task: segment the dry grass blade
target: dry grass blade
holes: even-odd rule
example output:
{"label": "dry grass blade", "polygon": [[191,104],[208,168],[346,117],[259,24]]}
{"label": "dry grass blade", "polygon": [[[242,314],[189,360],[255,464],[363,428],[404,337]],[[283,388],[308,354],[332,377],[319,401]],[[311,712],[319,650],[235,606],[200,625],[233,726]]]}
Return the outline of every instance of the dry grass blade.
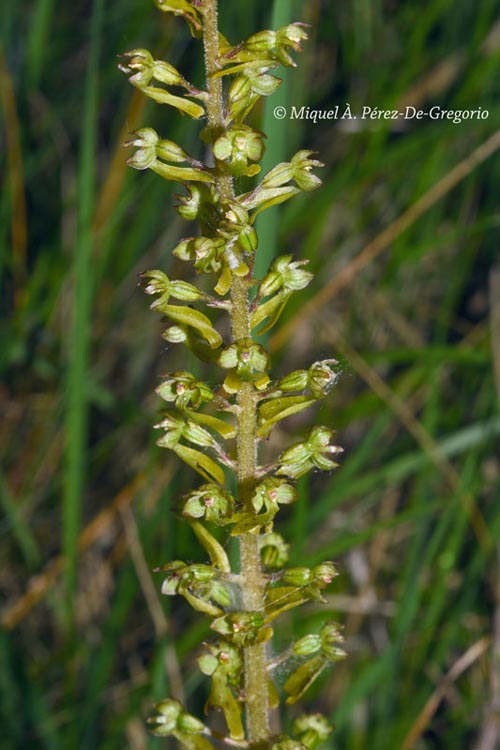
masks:
{"label": "dry grass blade", "polygon": [[496,604],[493,619],[493,635],[492,652],[490,662],[490,699],[486,708],[479,738],[475,750],[495,750],[499,747],[500,735],[500,547],[498,547],[496,557],[497,564],[495,573],[496,581]]}
{"label": "dry grass blade", "polygon": [[8,171],[11,193],[11,226],[13,265],[13,271],[16,288],[16,300],[19,302],[26,271],[27,237],[27,213],[23,172],[23,161],[21,147],[20,125],[17,111],[13,83],[2,51],[0,48],[0,101],[4,112],[6,135]]}
{"label": "dry grass blade", "polygon": [[[157,636],[160,640],[169,632],[170,627],[161,604],[146,561],[137,526],[131,509],[129,505],[120,509],[127,541],[140,586],[145,598]],[[166,647],[165,664],[170,683],[172,697],[184,703],[184,693],[181,673],[175,650],[171,644]]]}
{"label": "dry grass blade", "polygon": [[326,330],[340,352],[370,387],[389,407],[436,467],[442,473],[451,489],[459,493],[466,512],[476,536],[483,550],[492,549],[493,543],[489,530],[473,496],[462,491],[460,477],[453,465],[443,455],[437,443],[432,436],[415,417],[410,408],[398,397],[378,374],[349,344],[339,331],[333,325],[327,324]]}
{"label": "dry grass blade", "polygon": [[[479,738],[475,750],[496,750],[500,739],[500,602],[500,545],[496,552],[495,589],[496,598],[493,619],[493,636],[492,653],[490,663],[490,699],[486,707]],[[491,344],[492,348],[494,374],[497,393],[500,400],[500,267],[495,267],[490,273],[489,283],[490,301]]]}
{"label": "dry grass blade", "polygon": [[415,744],[425,730],[439,706],[440,703],[450,686],[489,648],[491,641],[490,637],[483,637],[469,648],[455,663],[442,679],[426,703],[404,740],[402,746],[402,750],[412,750]]}
{"label": "dry grass blade", "polygon": [[493,360],[493,366],[496,389],[500,400],[500,266],[493,269],[490,274],[489,284],[490,288],[490,315],[491,337],[491,344]]}
{"label": "dry grass blade", "polygon": [[289,340],[293,340],[293,333],[301,322],[319,312],[332,298],[353,281],[357,274],[394,241],[397,237],[414,223],[451,190],[467,177],[475,169],[500,148],[500,130],[498,130],[433,186],[419,199],[398,217],[395,221],[373,240],[366,245],[356,256],[313,297],[270,339],[269,345],[272,351],[278,350]]}
{"label": "dry grass blade", "polygon": [[398,110],[410,105],[414,106],[418,108],[426,101],[440,94],[453,84],[465,64],[465,55],[462,53],[456,53],[451,55],[429,71],[411,87],[400,97],[395,106]]}
{"label": "dry grass blade", "polygon": [[[461,51],[451,54],[426,73],[400,97],[395,106],[399,111],[408,105],[412,105],[418,108],[425,102],[437,96],[454,84],[457,78],[467,63],[467,55]],[[489,56],[497,54],[500,44],[500,25],[498,21],[493,24],[485,38],[481,48],[482,55]]]}
{"label": "dry grass blade", "polygon": [[[0,624],[8,630],[15,628],[43,598],[65,567],[63,555],[59,555],[48,563],[42,572],[32,577],[28,583],[26,592],[15,601],[4,608],[0,618]],[[81,553],[86,550],[107,532],[116,519],[118,513],[133,502],[139,491],[145,485],[147,478],[146,473],[141,473],[120,492],[108,507],[102,511],[84,528],[79,537],[78,544]],[[162,484],[166,478],[162,475]]]}

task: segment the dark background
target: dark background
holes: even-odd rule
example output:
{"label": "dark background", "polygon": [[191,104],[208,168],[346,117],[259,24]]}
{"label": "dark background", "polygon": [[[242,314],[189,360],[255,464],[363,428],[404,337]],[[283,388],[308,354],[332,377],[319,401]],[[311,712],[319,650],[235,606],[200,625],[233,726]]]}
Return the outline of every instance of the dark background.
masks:
{"label": "dark background", "polygon": [[[316,416],[320,422],[334,426],[345,453],[334,476],[313,475],[301,481],[300,501],[284,514],[280,529],[292,544],[292,564],[337,560],[341,571],[323,608],[313,606],[282,619],[275,649],[333,617],[345,625],[349,658],[325,676],[303,703],[330,716],[338,727],[329,746],[344,750],[491,750],[498,747],[498,677],[493,668],[500,651],[498,562],[499,508],[499,277],[492,270],[498,257],[500,3],[494,0],[369,1],[221,1],[221,29],[233,43],[261,28],[301,19],[313,24],[298,70],[286,72],[284,85],[252,122],[268,134],[267,166],[290,157],[298,147],[316,149],[325,164],[322,189],[269,212],[261,223],[260,272],[278,252],[309,259],[316,280],[288,304],[281,338],[270,338],[276,376],[324,357],[342,360],[342,378]],[[170,255],[178,237],[188,234],[171,206],[171,186],[155,175],[129,171],[121,144],[132,129],[147,124],[197,154],[196,125],[135,93],[116,66],[118,53],[141,46],[177,65],[193,83],[204,86],[200,45],[190,37],[182,21],[160,14],[148,0],[9,0],[1,6],[0,250],[2,279],[0,431],[2,445],[0,583],[2,598],[0,645],[0,750],[142,750],[166,746],[147,736],[144,720],[154,699],[183,693],[189,709],[200,711],[207,686],[194,663],[207,627],[183,602],[158,597],[161,580],[150,569],[171,559],[203,560],[189,529],[170,512],[173,500],[193,484],[194,476],[154,444],[153,426],[161,404],[153,392],[161,374],[193,363],[160,338],[161,324],[136,286],[138,272],[153,267],[188,280],[189,269]],[[347,103],[357,112],[364,106],[490,110],[487,120],[398,122],[275,120],[271,112],[276,105],[329,109]],[[308,415],[276,429],[270,451],[279,450],[316,418]]]}

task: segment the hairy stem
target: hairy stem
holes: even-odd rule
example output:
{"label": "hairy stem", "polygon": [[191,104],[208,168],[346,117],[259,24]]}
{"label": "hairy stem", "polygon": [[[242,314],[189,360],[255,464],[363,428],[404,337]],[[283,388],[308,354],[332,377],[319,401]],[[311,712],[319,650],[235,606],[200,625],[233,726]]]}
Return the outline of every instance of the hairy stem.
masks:
{"label": "hairy stem", "polygon": [[[265,644],[258,644],[244,649],[244,670],[247,734],[250,743],[265,748],[269,735],[269,706],[267,682],[267,666]],[[240,501],[248,508],[256,479],[257,458],[256,451],[256,393],[252,384],[244,382],[238,394],[237,455],[237,472],[238,494]],[[220,78],[214,78],[212,74],[219,69],[218,54],[217,0],[205,0],[203,5],[204,23],[203,35],[209,102],[207,106],[209,127],[215,132],[224,130],[222,82]],[[246,611],[262,611],[264,603],[264,581],[260,561],[259,539],[257,535],[245,534],[240,537],[240,560],[243,602]],[[250,318],[247,280],[233,274],[231,286],[232,311],[231,316],[232,335],[235,340],[250,337]],[[222,199],[234,199],[234,191],[231,177],[221,172],[217,178],[217,187]]]}

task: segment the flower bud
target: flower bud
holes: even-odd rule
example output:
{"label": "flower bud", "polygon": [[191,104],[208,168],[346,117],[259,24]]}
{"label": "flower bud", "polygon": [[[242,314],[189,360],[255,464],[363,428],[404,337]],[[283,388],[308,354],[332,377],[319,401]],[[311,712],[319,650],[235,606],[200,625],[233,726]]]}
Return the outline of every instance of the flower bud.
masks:
{"label": "flower bud", "polygon": [[297,491],[292,485],[281,479],[274,477],[264,482],[264,484],[267,488],[268,496],[274,501],[281,505],[282,504],[286,505],[294,502],[297,497]]}
{"label": "flower bud", "polygon": [[188,161],[190,158],[186,152],[179,146],[171,140],[159,139],[156,145],[156,153],[157,157],[169,162],[178,163]]}
{"label": "flower bud", "polygon": [[192,492],[187,495],[182,512],[184,516],[197,519],[203,517],[207,521],[218,523],[224,522],[230,518],[232,514],[234,505],[234,500],[230,493],[218,487],[214,484],[205,484],[196,491]]}
{"label": "flower bud", "polygon": [[171,699],[165,699],[154,705],[154,708],[160,715],[168,719],[177,721],[177,717],[178,718],[182,710],[182,705],[178,701]]}
{"label": "flower bud", "polygon": [[259,292],[258,290],[259,297],[264,297],[269,296],[278,292],[282,289],[282,280],[281,276],[278,272],[274,271],[270,271],[259,285]]}
{"label": "flower bud", "polygon": [[163,399],[168,402],[177,402],[180,394],[177,390],[177,378],[173,378],[165,381],[159,386],[154,391]]}
{"label": "flower bud", "polygon": [[312,574],[310,569],[306,567],[294,567],[296,568],[291,568],[285,571],[282,576],[282,581],[293,586],[301,587],[306,585],[312,580]]}
{"label": "flower bud", "polygon": [[340,661],[346,658],[347,654],[343,649],[337,646],[327,644],[322,646],[322,651],[327,658],[331,662],[335,662]]}
{"label": "flower bud", "polygon": [[257,65],[258,60],[278,62],[286,66],[296,66],[287,49],[300,52],[302,48],[300,43],[308,37],[301,23],[294,23],[279,28],[277,31],[265,30],[253,34],[238,47],[231,49],[224,54],[235,62],[252,62]]}
{"label": "flower bud", "polygon": [[314,175],[311,171],[313,167],[321,167],[325,165],[317,160],[308,158],[314,152],[307,150],[301,150],[295,154],[290,163],[293,178],[298,187],[304,191],[310,191],[319,187],[322,183],[321,179]]}
{"label": "flower bud", "polygon": [[189,261],[193,260],[193,244],[197,238],[188,238],[180,241],[175,247],[172,251],[173,255],[180,259],[185,261]]}
{"label": "flower bud", "polygon": [[333,730],[333,728],[328,722],[326,718],[318,712],[317,714],[303,715],[297,718],[293,723],[292,728],[293,732],[297,735],[302,743],[310,750],[314,750],[327,739]]}
{"label": "flower bud", "polygon": [[307,286],[313,278],[313,274],[302,269],[301,266],[307,264],[308,260],[297,261],[291,262],[292,256],[283,256],[276,259],[273,264],[272,268],[281,275],[283,287],[288,290],[293,291],[301,290]]}
{"label": "flower bud", "polygon": [[278,383],[276,388],[284,392],[291,392],[302,391],[307,387],[309,378],[307,370],[297,370],[284,376]]}
{"label": "flower bud", "polygon": [[221,609],[212,605],[212,601],[223,607],[229,607],[232,603],[231,594],[223,582],[218,579],[219,571],[209,565],[199,564],[192,564],[172,571],[170,575],[166,580],[161,592],[168,595],[177,594],[183,595],[193,607],[212,616],[221,615]]}
{"label": "flower bud", "polygon": [[186,420],[183,430],[183,437],[190,442],[203,447],[213,447],[216,442],[209,431],[192,421],[193,420]]}
{"label": "flower bud", "polygon": [[265,506],[268,510],[273,506],[277,506],[280,504],[291,504],[296,498],[296,492],[295,488],[284,480],[276,477],[270,477],[259,484],[255,489],[252,499],[252,506],[257,514]]}
{"label": "flower bud", "polygon": [[205,730],[205,725],[198,719],[192,715],[188,713],[183,712],[180,716],[177,723],[177,727],[178,731],[184,733],[194,735],[203,734]]}
{"label": "flower bud", "polygon": [[270,367],[270,359],[265,349],[250,338],[246,338],[239,340],[224,350],[219,357],[218,364],[225,369],[235,369],[237,375],[243,382],[256,382],[260,380],[263,374]]}
{"label": "flower bud", "polygon": [[259,287],[259,296],[268,296],[276,292],[281,289],[288,291],[296,291],[305,288],[313,278],[314,275],[300,268],[308,262],[306,261],[292,261],[292,255],[281,256],[274,260],[267,275],[261,283]]}
{"label": "flower bud", "polygon": [[173,576],[172,578],[168,578],[163,581],[161,588],[161,594],[168,596],[175,596],[178,592],[179,584],[179,580]]}
{"label": "flower bud", "polygon": [[293,175],[291,164],[287,162],[283,162],[278,164],[267,173],[262,180],[260,186],[263,189],[277,188],[283,186],[292,179]]}
{"label": "flower bud", "polygon": [[163,12],[171,13],[176,16],[181,16],[187,23],[190,29],[192,36],[200,36],[202,29],[200,15],[195,5],[199,5],[199,2],[190,3],[185,0],[155,0],[156,6]]}
{"label": "flower bud", "polygon": [[168,86],[181,86],[188,89],[192,88],[187,83],[183,76],[170,64],[164,61],[155,60],[153,66],[153,78],[162,83]]}
{"label": "flower bud", "polygon": [[276,42],[276,32],[269,30],[263,30],[250,36],[243,44],[245,51],[250,52],[253,57],[261,57],[266,58],[270,52],[274,49]]}
{"label": "flower bud", "polygon": [[188,337],[186,329],[184,326],[175,326],[171,326],[162,333],[162,337],[170,343],[182,343],[186,341]]}
{"label": "flower bud", "polygon": [[190,302],[198,301],[204,299],[205,295],[201,292],[193,285],[187,282],[180,280],[171,281],[171,292],[172,296],[181,301]]}
{"label": "flower bud", "polygon": [[211,628],[228,640],[231,643],[240,648],[266,641],[270,638],[272,632],[271,628],[264,626],[264,620],[263,615],[259,612],[233,612],[229,614],[219,617],[212,622]]}
{"label": "flower bud", "polygon": [[313,464],[311,460],[311,450],[307,442],[295,444],[281,454],[277,474],[282,475],[289,476],[295,479],[300,477],[312,468]]}
{"label": "flower bud", "polygon": [[337,361],[332,359],[313,363],[309,369],[307,376],[308,385],[312,393],[316,398],[320,398],[326,395],[336,382],[338,378],[338,374],[331,366],[332,364],[337,365]]}
{"label": "flower bud", "polygon": [[167,572],[167,576],[163,582],[161,589],[161,593],[168,596],[172,596],[178,593],[179,584],[188,567],[183,561],[173,561],[162,568],[163,571]]}
{"label": "flower bud", "polygon": [[223,641],[217,647],[218,658],[221,671],[229,675],[234,676],[238,675],[242,667],[243,661],[239,650],[230,644]]}
{"label": "flower bud", "polygon": [[227,608],[232,605],[232,598],[230,592],[226,586],[222,582],[218,581],[214,581],[210,587],[210,597],[221,606]]}
{"label": "flower bud", "polygon": [[218,359],[218,363],[222,368],[227,369],[232,369],[237,366],[239,361],[238,356],[238,350],[236,344],[232,344],[232,345],[222,351]]}
{"label": "flower bud", "polygon": [[187,567],[183,577],[186,578],[187,583],[195,582],[204,583],[215,580],[218,572],[208,565],[202,564],[193,564]]}
{"label": "flower bud", "polygon": [[221,205],[222,217],[219,223],[218,232],[221,236],[227,239],[231,239],[238,236],[245,227],[249,225],[250,219],[248,211],[236,201],[228,201]]}
{"label": "flower bud", "polygon": [[305,746],[300,742],[285,735],[281,735],[273,741],[271,746],[271,750],[306,750]]}
{"label": "flower bud", "polygon": [[283,65],[295,67],[295,63],[287,51],[288,47],[297,53],[302,50],[301,42],[307,39],[307,34],[303,28],[303,24],[297,23],[293,23],[279,28],[276,33],[276,55],[278,59]]}
{"label": "flower bud", "polygon": [[328,458],[328,454],[336,455],[344,451],[341,447],[328,444],[334,433],[330,428],[323,426],[315,426],[310,432],[305,442],[293,445],[280,456],[280,465],[277,473],[297,478],[301,476],[314,467],[324,470],[330,470],[336,468],[338,464]]}
{"label": "flower bud", "polygon": [[176,208],[176,209],[180,216],[186,220],[193,220],[197,219],[199,214],[201,201],[201,189],[196,186],[190,186],[188,190],[188,196],[180,198],[180,203]]}
{"label": "flower bud", "polygon": [[297,656],[308,656],[317,652],[321,647],[321,639],[319,635],[315,634],[309,634],[299,639],[293,646],[293,653]]}
{"label": "flower bud", "polygon": [[154,425],[155,429],[165,429],[165,435],[157,441],[157,446],[174,449],[182,438],[184,427],[183,420],[172,415],[166,415],[159,424]]}
{"label": "flower bud", "polygon": [[258,243],[258,239],[257,234],[254,228],[250,225],[245,225],[241,231],[238,235],[238,243],[241,247],[242,251],[250,255],[254,253],[257,247]]}
{"label": "flower bud", "polygon": [[[187,81],[183,77],[173,66],[166,62],[154,60],[150,52],[143,49],[137,49],[126,53],[121,57],[130,58],[128,64],[119,64],[119,69],[128,74],[130,83],[156,102],[168,104],[185,113],[197,119],[205,115],[204,108],[186,98],[186,96],[194,97],[201,99],[206,99],[206,93],[199,91]],[[187,95],[182,97],[172,95],[166,88],[150,85],[153,80],[169,86],[180,86],[187,90]]]}
{"label": "flower bud", "polygon": [[342,633],[341,626],[337,623],[333,621],[327,621],[322,627],[320,633],[322,640],[333,642],[333,641],[340,642],[344,642],[344,637]]}
{"label": "flower bud", "polygon": [[311,456],[313,464],[318,468],[325,470],[329,470],[337,467],[337,464],[328,458],[326,454],[336,455],[342,453],[343,449],[339,446],[328,444],[335,432],[329,428],[322,426],[317,426],[312,429],[309,437],[308,444],[311,450]]}
{"label": "flower bud", "polygon": [[291,24],[281,27],[276,32],[278,40],[282,43],[286,43],[296,51],[300,51],[302,41],[307,40],[308,36],[304,29],[304,23],[296,22]]}
{"label": "flower bud", "polygon": [[157,133],[151,128],[142,128],[134,132],[134,138],[127,141],[122,145],[125,147],[135,146],[137,150],[132,156],[127,159],[127,164],[135,169],[142,170],[152,167],[157,162],[157,155],[156,148],[159,138]]}
{"label": "flower bud", "polygon": [[335,565],[330,561],[326,561],[312,568],[312,575],[315,581],[323,583],[324,585],[328,585],[339,574],[337,569]]}
{"label": "flower bud", "polygon": [[118,68],[129,76],[129,80],[136,88],[142,88],[148,85],[153,77],[154,65],[154,60],[150,52],[144,49],[135,49],[120,55],[124,58],[130,58],[128,64],[119,64]]}
{"label": "flower bud", "polygon": [[202,673],[208,676],[212,676],[215,671],[219,665],[219,660],[214,655],[210,654],[202,654],[197,660],[198,665]]}
{"label": "flower bud", "polygon": [[243,74],[239,75],[234,78],[228,90],[228,103],[233,106],[242,101],[245,101],[252,93],[251,83],[246,71]]}
{"label": "flower bud", "polygon": [[170,294],[171,284],[169,279],[165,273],[159,270],[153,270],[141,274],[142,278],[148,279],[147,283],[144,290],[147,295],[160,295],[168,301],[168,295]]}
{"label": "flower bud", "polygon": [[344,640],[340,627],[337,623],[333,621],[329,621],[324,624],[321,629],[320,633],[322,648],[325,648],[326,645],[336,643],[342,643]]}
{"label": "flower bud", "polygon": [[228,95],[228,101],[229,115],[230,119],[239,122],[245,119],[257,101],[260,96],[267,96],[273,93],[281,83],[280,79],[274,76],[266,74],[268,67],[255,68],[249,67],[243,70],[241,74],[235,77],[229,88]]}
{"label": "flower bud", "polygon": [[195,268],[205,273],[213,272],[217,273],[221,270],[224,247],[224,240],[218,238],[199,237],[183,240],[173,249],[173,254],[182,260],[193,262]]}
{"label": "flower bud", "polygon": [[288,561],[288,552],[290,545],[285,542],[282,536],[277,533],[273,532],[259,536],[259,541],[262,563],[266,568],[282,568]]}
{"label": "flower bud", "polygon": [[216,644],[204,644],[209,651],[209,654],[204,654],[198,658],[198,664],[202,672],[207,675],[211,676],[217,671],[217,675],[223,675],[228,678],[229,682],[237,682],[241,675],[242,663],[242,659],[238,648],[226,641],[222,641]]}
{"label": "flower bud", "polygon": [[162,83],[172,86],[181,86],[189,88],[184,78],[173,66],[166,62],[155,60],[149,51],[144,49],[135,49],[120,56],[124,58],[129,58],[128,64],[120,64],[118,68],[127,74],[131,74],[128,79],[136,88],[143,89],[147,87],[153,78]]}
{"label": "flower bud", "polygon": [[178,720],[181,714],[182,707],[179,702],[172,699],[165,699],[154,706],[155,713],[152,717],[148,718],[148,723],[152,725],[152,729],[153,733],[159,733],[164,736],[170,734],[176,730]]}
{"label": "flower bud", "polygon": [[254,69],[250,68],[245,71],[251,86],[253,92],[261,96],[269,96],[281,85],[282,81],[280,78],[266,73],[269,68],[260,68]]}
{"label": "flower bud", "polygon": [[239,360],[238,373],[241,377],[243,371],[250,377],[255,373],[261,373],[268,369],[270,365],[270,360],[268,355],[264,348],[259,345],[246,340],[241,340],[239,348]]}
{"label": "flower bud", "polygon": [[263,134],[256,131],[245,125],[239,125],[228,129],[215,142],[213,148],[214,155],[218,160],[226,163],[230,171],[233,176],[252,176],[260,170],[254,166],[248,167],[248,161],[260,161],[264,150]]}
{"label": "flower bud", "polygon": [[179,203],[176,208],[177,211],[181,217],[187,220],[198,220],[200,223],[215,227],[218,220],[216,210],[217,196],[211,188],[205,185],[190,185],[187,189],[187,195],[183,196],[177,196]]}
{"label": "flower bud", "polygon": [[134,138],[122,144],[126,147],[134,146],[138,149],[127,161],[128,165],[139,170],[149,168],[169,179],[202,181],[209,182],[213,179],[208,171],[203,171],[199,169],[174,167],[163,162],[175,163],[187,161],[197,164],[181,147],[169,140],[160,139],[156,131],[151,128],[142,128],[134,132]]}
{"label": "flower bud", "polygon": [[156,389],[156,393],[167,402],[175,403],[176,407],[182,409],[190,406],[197,408],[203,403],[213,401],[214,395],[210,388],[205,384],[199,381],[189,372],[182,371],[174,373],[164,381]]}

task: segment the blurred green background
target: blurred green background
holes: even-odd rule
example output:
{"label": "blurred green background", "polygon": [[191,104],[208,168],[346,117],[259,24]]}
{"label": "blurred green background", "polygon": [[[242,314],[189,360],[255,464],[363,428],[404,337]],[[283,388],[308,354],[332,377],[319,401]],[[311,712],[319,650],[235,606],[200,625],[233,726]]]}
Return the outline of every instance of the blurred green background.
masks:
{"label": "blurred green background", "polygon": [[[292,562],[306,565],[333,558],[342,571],[324,606],[282,618],[275,647],[333,617],[344,624],[349,658],[321,680],[306,702],[311,709],[324,711],[337,724],[331,747],[339,750],[494,750],[499,747],[500,655],[499,529],[500,274],[496,267],[499,241],[500,4],[498,0],[221,0],[221,29],[233,43],[261,28],[302,20],[311,24],[310,39],[295,71],[286,71],[284,84],[266,107],[255,110],[254,124],[267,132],[267,166],[289,157],[300,146],[317,150],[325,165],[323,188],[262,217],[259,268],[262,273],[277,252],[308,258],[316,277],[309,289],[295,296],[284,316],[283,333],[270,339],[277,375],[324,357],[337,357],[342,363],[343,376],[316,418],[335,427],[345,449],[341,467],[333,476],[314,475],[301,482],[300,501],[283,515],[280,530],[293,542]],[[188,279],[189,270],[169,253],[185,229],[171,207],[171,187],[156,176],[127,169],[121,144],[131,130],[145,124],[199,154],[195,124],[165,108],[146,102],[117,70],[117,55],[134,47],[147,47],[180,68],[193,83],[204,86],[201,55],[182,22],[159,13],[149,0],[7,0],[1,4],[1,355],[0,750],[149,750],[167,746],[147,736],[144,721],[152,702],[168,694],[184,698],[191,710],[201,710],[207,688],[194,662],[207,631],[202,618],[178,601],[158,597],[161,580],[150,571],[170,559],[203,560],[189,529],[175,520],[171,501],[193,484],[194,476],[154,445],[153,424],[161,404],[153,392],[161,374],[192,364],[175,348],[166,349],[160,322],[137,289],[137,273],[155,267]],[[272,109],[278,105],[325,109],[350,102],[354,114],[363,107],[477,109],[491,112],[488,120],[395,122],[275,120]],[[303,431],[314,415],[286,422],[274,432],[270,452],[284,447],[296,431]]]}

